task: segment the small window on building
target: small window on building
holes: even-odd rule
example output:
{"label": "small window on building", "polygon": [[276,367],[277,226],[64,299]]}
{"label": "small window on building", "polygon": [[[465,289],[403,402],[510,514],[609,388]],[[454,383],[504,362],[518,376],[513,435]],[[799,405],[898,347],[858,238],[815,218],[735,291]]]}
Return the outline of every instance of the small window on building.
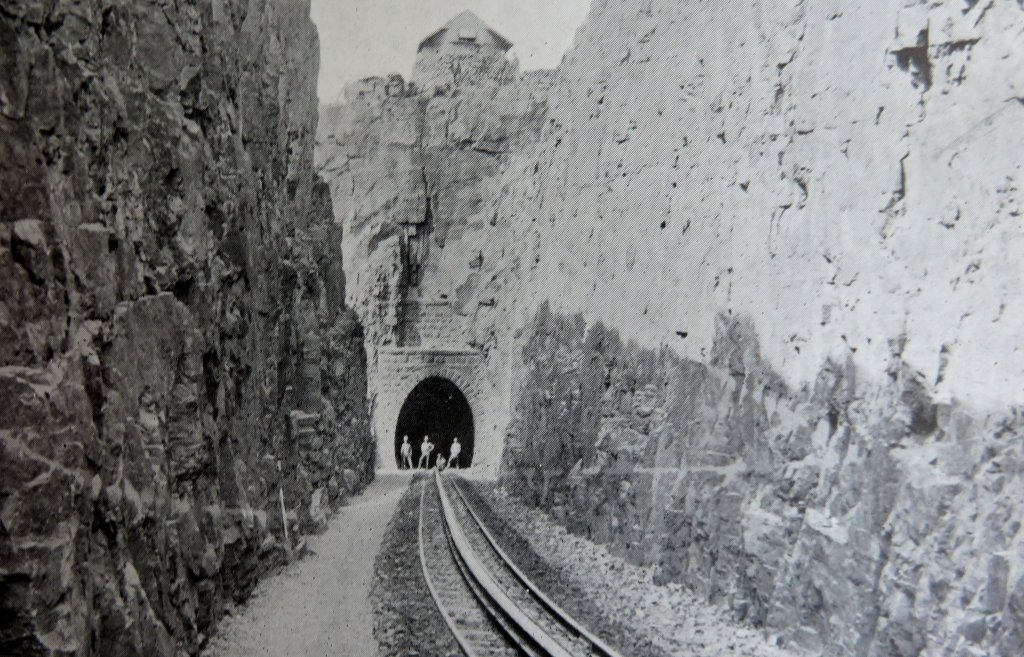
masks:
{"label": "small window on building", "polygon": [[476,42],[478,37],[476,30],[462,28],[464,29],[459,29],[458,35],[459,41],[472,42]]}

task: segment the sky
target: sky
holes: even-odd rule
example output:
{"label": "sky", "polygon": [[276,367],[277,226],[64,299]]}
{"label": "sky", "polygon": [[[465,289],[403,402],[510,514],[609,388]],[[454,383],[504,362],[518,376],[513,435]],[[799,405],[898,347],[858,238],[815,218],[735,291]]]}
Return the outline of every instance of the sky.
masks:
{"label": "sky", "polygon": [[577,27],[584,21],[591,0],[312,0],[311,14],[320,34],[321,60],[318,94],[322,103],[336,102],[348,82],[371,76],[396,72],[409,79],[418,43],[464,9],[469,9],[513,43],[522,69],[554,68],[572,42]]}

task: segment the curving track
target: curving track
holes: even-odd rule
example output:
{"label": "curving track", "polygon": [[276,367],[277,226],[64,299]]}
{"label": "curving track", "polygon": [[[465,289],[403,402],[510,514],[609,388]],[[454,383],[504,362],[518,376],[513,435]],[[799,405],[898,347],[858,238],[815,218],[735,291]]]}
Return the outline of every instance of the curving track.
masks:
{"label": "curving track", "polygon": [[467,657],[517,656],[546,657],[623,657],[573,619],[537,588],[503,551],[459,490],[458,481],[451,476],[435,473],[433,485],[428,481],[422,482],[419,532],[421,561],[428,586],[437,605]]}

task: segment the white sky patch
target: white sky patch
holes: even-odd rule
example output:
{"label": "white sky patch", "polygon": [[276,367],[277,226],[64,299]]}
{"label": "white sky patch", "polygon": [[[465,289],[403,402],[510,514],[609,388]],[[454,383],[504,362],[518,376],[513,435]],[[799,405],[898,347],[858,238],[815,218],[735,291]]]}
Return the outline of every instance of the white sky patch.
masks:
{"label": "white sky patch", "polygon": [[461,11],[469,9],[513,43],[513,51],[524,70],[555,67],[572,42],[576,30],[586,16],[591,0],[312,0],[311,15],[320,33],[321,59],[318,93],[321,102],[329,103],[338,100],[342,90],[349,82],[371,76],[398,73],[409,79],[419,42]]}

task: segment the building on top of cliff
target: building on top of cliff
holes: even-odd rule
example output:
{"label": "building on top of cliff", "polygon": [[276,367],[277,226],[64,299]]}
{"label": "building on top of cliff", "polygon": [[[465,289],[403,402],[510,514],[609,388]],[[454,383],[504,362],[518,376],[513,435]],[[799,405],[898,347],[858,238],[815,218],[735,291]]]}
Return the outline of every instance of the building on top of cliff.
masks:
{"label": "building on top of cliff", "polygon": [[472,12],[466,9],[420,42],[414,68],[412,81],[422,90],[428,93],[443,93],[458,85],[489,80],[504,82],[514,80],[518,72],[518,64],[508,55],[513,44]]}
{"label": "building on top of cliff", "polygon": [[514,45],[507,39],[491,28],[481,19],[469,10],[464,10],[439,29],[421,41],[418,48],[418,53],[430,49],[438,50],[445,47],[452,48],[484,48],[499,49],[503,55]]}

